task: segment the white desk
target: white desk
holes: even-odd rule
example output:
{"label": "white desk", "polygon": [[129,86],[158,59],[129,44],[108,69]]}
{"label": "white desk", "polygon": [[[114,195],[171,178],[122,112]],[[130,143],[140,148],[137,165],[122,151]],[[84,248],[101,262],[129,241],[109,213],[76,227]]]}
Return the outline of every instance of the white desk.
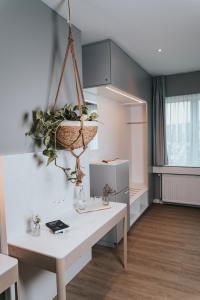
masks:
{"label": "white desk", "polygon": [[56,235],[52,234],[46,227],[47,226],[42,227],[41,234],[38,238],[27,234],[12,240],[8,241],[9,245],[9,254],[17,258],[21,261],[55,273],[57,278],[57,288],[58,300],[66,300],[65,275],[66,270],[84,253],[97,243],[103,236],[122,220],[124,225],[124,269],[127,265],[127,211],[126,204],[118,203],[111,203],[111,207],[110,209],[83,214],[79,214],[73,210],[58,218],[70,225],[70,228],[65,233]]}
{"label": "white desk", "polygon": [[14,284],[15,284],[15,295],[17,300],[19,300],[19,291],[18,272],[18,261],[14,258],[10,257],[6,255],[0,254],[0,294],[2,293]]}

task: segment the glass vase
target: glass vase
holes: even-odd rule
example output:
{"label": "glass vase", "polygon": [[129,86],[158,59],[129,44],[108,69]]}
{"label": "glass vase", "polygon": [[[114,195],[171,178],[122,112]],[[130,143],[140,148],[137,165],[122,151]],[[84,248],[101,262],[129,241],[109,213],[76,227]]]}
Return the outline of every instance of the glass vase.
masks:
{"label": "glass vase", "polygon": [[74,208],[77,209],[81,210],[85,210],[87,205],[86,197],[83,185],[79,185],[81,186],[77,186],[75,187],[74,204]]}

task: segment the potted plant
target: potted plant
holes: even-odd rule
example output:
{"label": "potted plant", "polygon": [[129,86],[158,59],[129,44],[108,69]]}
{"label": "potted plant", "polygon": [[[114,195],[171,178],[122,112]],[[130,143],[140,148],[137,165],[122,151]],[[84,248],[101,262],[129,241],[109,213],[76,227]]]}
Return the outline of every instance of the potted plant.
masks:
{"label": "potted plant", "polygon": [[[26,134],[33,138],[36,144],[44,145],[43,155],[44,155],[48,158],[47,162],[48,166],[52,162],[64,172],[68,180],[74,182],[78,185],[82,184],[82,179],[84,175],[80,165],[80,158],[86,149],[89,142],[93,139],[97,132],[97,123],[94,123],[98,117],[96,113],[88,114],[87,106],[85,104],[84,95],[77,63],[74,46],[74,42],[72,34],[72,29],[70,17],[70,4],[68,0],[68,41],[66,50],[61,70],[60,78],[58,84],[54,104],[52,108],[47,111],[38,110],[33,112],[33,122],[30,131]],[[73,70],[75,81],[77,101],[77,105],[66,104],[63,108],[59,109],[56,108],[60,91],[64,76],[64,74],[67,64],[68,58],[71,53]],[[71,152],[71,154],[75,157],[76,161],[75,171],[71,171],[69,168],[65,168],[57,164],[58,150],[61,148]],[[78,155],[74,150],[82,148],[81,152]]]}
{"label": "potted plant", "polygon": [[[58,110],[51,110],[45,111],[39,110],[32,112],[32,123],[30,131],[25,134],[31,137],[37,145],[43,145],[43,155],[47,157],[47,165],[51,164],[52,162],[64,172],[67,177],[67,180],[74,182],[78,185],[82,182],[83,173],[81,170],[79,160],[80,154],[78,155],[73,151],[76,149],[83,148],[82,153],[86,148],[89,142],[93,139],[97,132],[98,127],[97,122],[98,115],[94,112],[88,115],[88,109],[86,105],[81,105],[81,110],[82,114],[80,116],[80,108],[78,105],[66,104],[64,107]],[[65,149],[71,152],[72,154],[77,160],[76,167],[72,172],[71,169],[62,167],[57,164],[58,150]]]}

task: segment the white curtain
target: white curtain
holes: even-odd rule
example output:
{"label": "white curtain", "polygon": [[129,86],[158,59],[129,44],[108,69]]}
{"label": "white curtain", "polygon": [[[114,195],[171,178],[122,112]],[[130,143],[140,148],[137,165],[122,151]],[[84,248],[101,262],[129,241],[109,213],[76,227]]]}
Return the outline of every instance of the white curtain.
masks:
{"label": "white curtain", "polygon": [[168,161],[168,165],[177,166],[200,166],[200,94],[193,94],[191,95],[178,96],[170,97],[166,97],[166,137],[167,147]]}

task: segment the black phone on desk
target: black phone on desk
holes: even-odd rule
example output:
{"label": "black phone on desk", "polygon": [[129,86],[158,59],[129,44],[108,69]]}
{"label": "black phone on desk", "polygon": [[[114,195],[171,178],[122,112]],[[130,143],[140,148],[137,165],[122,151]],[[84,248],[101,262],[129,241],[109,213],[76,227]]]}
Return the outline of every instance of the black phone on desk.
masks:
{"label": "black phone on desk", "polygon": [[54,234],[61,233],[62,233],[68,229],[69,227],[70,226],[66,224],[60,220],[55,220],[50,222],[49,222],[45,224]]}

